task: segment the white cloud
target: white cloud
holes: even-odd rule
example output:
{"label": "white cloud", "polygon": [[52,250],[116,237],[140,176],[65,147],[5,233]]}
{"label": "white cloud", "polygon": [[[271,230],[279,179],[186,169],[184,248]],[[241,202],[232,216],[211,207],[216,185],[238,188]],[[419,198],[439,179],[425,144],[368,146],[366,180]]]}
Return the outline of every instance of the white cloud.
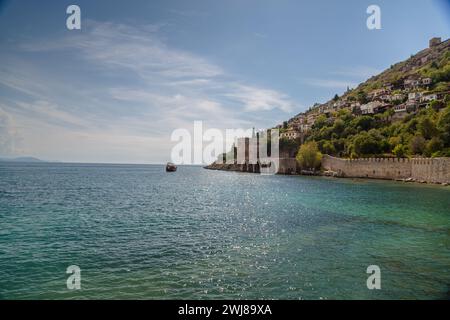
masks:
{"label": "white cloud", "polygon": [[268,89],[263,89],[255,87],[243,85],[237,85],[235,92],[229,93],[228,92],[227,96],[236,100],[242,103],[247,111],[266,111],[275,109],[279,109],[285,112],[291,112],[294,106],[292,100],[291,102],[288,96],[277,91]]}
{"label": "white cloud", "polygon": [[[290,113],[296,104],[285,94],[271,89],[245,84],[234,76],[226,73],[221,67],[200,56],[171,47],[159,39],[157,27],[136,28],[131,26],[88,21],[81,33],[46,42],[38,39],[21,46],[22,50],[32,51],[37,54],[51,52],[55,57],[58,53],[64,56],[64,62],[55,61],[55,66],[35,64],[31,60],[23,65],[16,57],[12,66],[0,69],[0,83],[14,89],[14,94],[8,97],[7,110],[20,125],[21,134],[24,138],[24,149],[28,154],[49,159],[81,161],[136,162],[165,161],[170,152],[170,135],[173,130],[179,128],[191,129],[194,120],[203,120],[205,128],[250,128],[254,126],[273,125],[271,118],[263,117],[257,113],[278,109]],[[82,70],[95,70],[95,75],[87,74],[72,68],[70,73],[60,73],[60,63],[75,63],[80,63]],[[97,82],[97,78],[108,80]]]}
{"label": "white cloud", "polygon": [[150,80],[156,75],[172,80],[185,77],[214,77],[224,73],[221,68],[200,57],[181,50],[170,48],[159,39],[154,28],[136,28],[123,24],[103,23],[87,20],[85,29],[85,33],[66,37],[48,42],[30,43],[24,45],[23,48],[30,51],[42,51],[71,49],[80,51],[85,59],[97,63],[114,68],[124,68],[132,70],[145,79]]}
{"label": "white cloud", "polygon": [[200,87],[204,94],[211,95],[210,89],[216,90],[220,89],[225,96],[234,97],[245,105],[244,111],[271,110],[277,108],[290,113],[294,104],[287,95],[275,90],[240,84],[235,80],[224,81],[222,77],[226,75],[222,68],[209,62],[205,59],[189,53],[169,47],[159,39],[156,33],[124,25],[118,25],[110,23],[100,23],[93,21],[89,21],[88,32],[82,35],[78,35],[57,41],[52,40],[52,44],[27,44],[25,48],[36,51],[52,49],[79,49],[83,55],[84,59],[109,67],[118,68],[125,68],[134,72],[150,85],[176,87],[177,91],[190,91],[192,86]]}
{"label": "white cloud", "polygon": [[159,112],[164,113],[164,117],[158,120],[158,117],[152,116],[153,121],[153,125],[158,125],[157,120],[161,122],[161,126],[165,128],[184,128],[192,126],[192,121],[197,120],[202,120],[219,128],[232,128],[250,124],[249,122],[232,112],[230,112],[219,102],[213,100],[207,96],[192,96],[180,94],[169,95],[165,95],[142,90],[122,88],[115,88],[110,90],[111,95],[116,99],[129,102],[140,103],[144,105],[151,105],[152,113]]}
{"label": "white cloud", "polygon": [[61,126],[65,126],[69,125],[78,126],[83,128],[87,128],[95,123],[86,120],[80,117],[65,111],[62,107],[47,101],[38,100],[31,103],[16,101],[17,106],[23,110],[26,114],[31,115],[36,118],[51,122],[57,125]]}

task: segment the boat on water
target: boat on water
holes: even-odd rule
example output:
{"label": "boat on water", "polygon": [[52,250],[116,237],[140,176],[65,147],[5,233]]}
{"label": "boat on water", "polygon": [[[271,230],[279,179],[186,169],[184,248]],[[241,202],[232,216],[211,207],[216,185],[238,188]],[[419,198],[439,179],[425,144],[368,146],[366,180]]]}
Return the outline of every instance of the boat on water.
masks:
{"label": "boat on water", "polygon": [[166,165],[166,172],[175,172],[177,170],[177,166],[173,163],[169,162]]}

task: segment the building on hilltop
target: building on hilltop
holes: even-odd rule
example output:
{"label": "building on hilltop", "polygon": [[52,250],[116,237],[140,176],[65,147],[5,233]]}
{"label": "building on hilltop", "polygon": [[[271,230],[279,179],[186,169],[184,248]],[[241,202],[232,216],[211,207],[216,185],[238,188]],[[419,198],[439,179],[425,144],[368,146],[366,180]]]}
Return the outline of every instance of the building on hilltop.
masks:
{"label": "building on hilltop", "polygon": [[430,39],[429,43],[429,47],[432,48],[438,46],[442,42],[440,37],[435,37],[431,39]]}

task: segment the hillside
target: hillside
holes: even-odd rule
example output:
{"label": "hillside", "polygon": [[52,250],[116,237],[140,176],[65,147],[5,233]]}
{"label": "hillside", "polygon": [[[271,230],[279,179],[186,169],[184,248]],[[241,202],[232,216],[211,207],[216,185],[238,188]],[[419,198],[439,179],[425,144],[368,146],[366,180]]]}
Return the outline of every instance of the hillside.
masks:
{"label": "hillside", "polygon": [[344,99],[346,96],[357,98],[362,92],[369,96],[371,91],[392,85],[394,89],[400,90],[406,79],[417,80],[421,78],[431,78],[432,82],[426,91],[433,92],[448,91],[450,78],[450,40],[446,40],[438,45],[432,46],[419,52],[408,59],[391,66],[391,67],[380,74],[369,79],[365,82],[359,85],[356,89],[344,94]]}
{"label": "hillside", "polygon": [[428,48],[421,51],[402,62],[397,63],[386,70],[362,83],[356,88],[349,90],[341,96],[337,96],[325,103],[312,106],[307,112],[299,114],[278,126],[281,133],[281,148],[286,155],[292,157],[304,141],[316,141],[320,152],[341,157],[392,156],[403,157],[415,155],[428,156],[450,156],[450,40],[441,42],[439,38],[433,38]]}

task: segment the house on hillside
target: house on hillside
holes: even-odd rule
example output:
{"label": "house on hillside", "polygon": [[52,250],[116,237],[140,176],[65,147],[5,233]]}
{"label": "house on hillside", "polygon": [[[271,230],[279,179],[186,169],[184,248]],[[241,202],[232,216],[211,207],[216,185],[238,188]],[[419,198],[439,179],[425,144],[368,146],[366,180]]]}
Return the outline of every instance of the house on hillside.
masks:
{"label": "house on hillside", "polygon": [[383,88],[387,91],[390,92],[394,89],[394,87],[391,83],[388,83],[384,84]]}
{"label": "house on hillside", "polygon": [[285,139],[292,140],[296,139],[300,137],[300,132],[291,128],[286,131],[282,133],[281,132],[280,138]]}
{"label": "house on hillside", "polygon": [[306,124],[301,124],[299,128],[301,130],[299,131],[305,133],[310,130],[311,130],[311,128],[312,126],[308,124],[304,123]]}
{"label": "house on hillside", "polygon": [[307,115],[307,124],[311,126],[314,124],[316,119],[318,115],[313,113],[311,113]]}
{"label": "house on hillside", "polygon": [[390,97],[392,97],[388,94],[385,94],[381,95],[378,99],[384,102],[390,101]]}
{"label": "house on hillside", "polygon": [[406,103],[404,103],[393,107],[395,113],[394,114],[392,118],[392,120],[400,120],[404,118],[408,115],[408,108]]}
{"label": "house on hillside", "polygon": [[394,106],[394,112],[396,113],[403,112],[407,112],[407,104],[405,103],[403,104],[399,104],[401,105]]}
{"label": "house on hillside", "polygon": [[420,102],[429,102],[433,100],[438,100],[438,95],[437,93],[433,93],[431,94],[427,94],[422,96],[420,100],[422,101]]}
{"label": "house on hillside", "polygon": [[424,78],[420,81],[422,81],[422,85],[427,86],[432,84],[432,79],[430,78]]}
{"label": "house on hillside", "polygon": [[404,88],[407,89],[412,89],[416,88],[420,86],[421,82],[419,79],[411,78],[409,78],[404,80]]}
{"label": "house on hillside", "polygon": [[419,101],[413,100],[408,100],[405,104],[406,108],[408,112],[414,112],[418,110],[420,106],[418,102]]}
{"label": "house on hillside", "polygon": [[408,95],[408,100],[419,100],[422,96],[423,94],[420,92],[410,92]]}
{"label": "house on hillside", "polygon": [[293,124],[294,123],[297,124],[302,124],[306,123],[306,115],[304,114],[300,114],[296,116],[292,119]]}
{"label": "house on hillside", "polygon": [[372,91],[368,94],[368,98],[373,100],[374,99],[380,98],[382,96],[389,93],[389,91],[384,88],[380,88],[382,89],[377,89]]}
{"label": "house on hillside", "polygon": [[389,101],[393,102],[394,101],[403,101],[406,97],[406,95],[401,93],[396,93],[398,94],[394,94],[389,97]]}
{"label": "house on hillside", "polygon": [[376,110],[383,105],[383,103],[379,101],[371,101],[370,103],[364,104],[360,106],[361,113],[364,115],[369,114],[374,114],[378,111]]}

